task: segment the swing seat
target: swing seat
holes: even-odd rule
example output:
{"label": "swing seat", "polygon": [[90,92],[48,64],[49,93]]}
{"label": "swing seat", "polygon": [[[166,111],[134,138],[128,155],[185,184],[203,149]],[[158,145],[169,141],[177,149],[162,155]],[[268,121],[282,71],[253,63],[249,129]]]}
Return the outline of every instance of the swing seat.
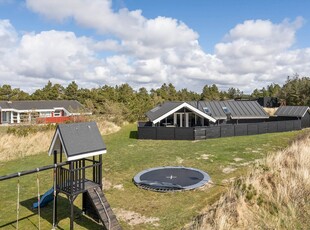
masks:
{"label": "swing seat", "polygon": [[[44,207],[49,203],[54,200],[53,199],[54,188],[50,188],[52,189],[49,189],[46,193],[41,196],[40,201],[40,207]],[[33,209],[37,209],[39,204],[39,202],[35,202],[34,204],[33,202]]]}

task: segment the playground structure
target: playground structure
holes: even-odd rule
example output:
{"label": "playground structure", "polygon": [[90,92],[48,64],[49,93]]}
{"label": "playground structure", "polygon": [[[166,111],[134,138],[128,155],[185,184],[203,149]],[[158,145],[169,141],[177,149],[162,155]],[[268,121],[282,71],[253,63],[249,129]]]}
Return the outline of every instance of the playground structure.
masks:
{"label": "playground structure", "polygon": [[[122,229],[117,220],[111,208],[106,199],[102,190],[102,154],[106,153],[106,147],[102,139],[101,135],[95,122],[83,122],[85,123],[58,124],[50,147],[48,153],[54,157],[53,164],[32,170],[25,171],[3,176],[0,176],[0,181],[22,176],[50,169],[54,169],[53,178],[53,187],[40,198],[38,185],[38,202],[33,204],[33,208],[38,208],[38,213],[40,216],[40,209],[53,200],[53,228],[57,227],[58,194],[62,193],[66,195],[70,203],[70,229],[74,230],[74,200],[82,193],[82,209],[84,213],[97,221],[101,221],[105,229],[112,230],[117,230]],[[18,227],[18,209],[17,211],[17,229]],[[68,160],[64,161],[64,155]],[[37,182],[39,185],[38,177]]]}

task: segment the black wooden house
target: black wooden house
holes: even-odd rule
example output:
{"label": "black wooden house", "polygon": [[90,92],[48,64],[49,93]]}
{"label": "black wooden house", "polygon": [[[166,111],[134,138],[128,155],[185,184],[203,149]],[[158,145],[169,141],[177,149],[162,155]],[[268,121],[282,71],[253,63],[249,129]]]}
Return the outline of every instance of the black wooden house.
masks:
{"label": "black wooden house", "polygon": [[307,106],[280,106],[275,113],[275,115],[280,121],[280,119],[285,120],[301,120],[301,128],[305,128],[310,127],[310,108]]}

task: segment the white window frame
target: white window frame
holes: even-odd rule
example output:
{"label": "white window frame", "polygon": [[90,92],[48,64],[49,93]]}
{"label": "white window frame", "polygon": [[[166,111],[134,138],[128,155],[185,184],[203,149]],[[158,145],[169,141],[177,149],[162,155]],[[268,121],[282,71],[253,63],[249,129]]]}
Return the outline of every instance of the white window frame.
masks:
{"label": "white window frame", "polygon": [[40,112],[40,117],[45,117],[43,118],[52,117],[52,112],[48,111],[44,112]]}
{"label": "white window frame", "polygon": [[55,110],[54,115],[54,117],[61,117],[62,115],[62,110]]}

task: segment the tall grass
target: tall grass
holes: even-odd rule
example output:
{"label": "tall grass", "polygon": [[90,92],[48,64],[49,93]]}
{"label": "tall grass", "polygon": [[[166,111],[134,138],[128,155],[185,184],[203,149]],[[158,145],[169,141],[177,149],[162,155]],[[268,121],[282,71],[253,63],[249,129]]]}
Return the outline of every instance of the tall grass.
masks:
{"label": "tall grass", "polygon": [[252,171],[249,176],[235,180],[230,189],[215,204],[208,208],[206,212],[195,219],[186,229],[287,229],[309,229],[310,223],[310,132],[308,132],[285,149],[267,157],[264,161],[257,165]]}
{"label": "tall grass", "polygon": [[[14,130],[17,132],[6,133],[2,133],[0,137],[0,161],[7,161],[41,153],[43,152],[47,152],[51,142],[53,135],[55,131],[53,130],[48,130],[35,132],[31,132],[27,135],[16,135],[20,133],[18,130],[19,126],[14,126]],[[120,127],[111,122],[103,120],[97,120],[98,127],[102,135],[105,135],[116,132],[120,129]]]}

